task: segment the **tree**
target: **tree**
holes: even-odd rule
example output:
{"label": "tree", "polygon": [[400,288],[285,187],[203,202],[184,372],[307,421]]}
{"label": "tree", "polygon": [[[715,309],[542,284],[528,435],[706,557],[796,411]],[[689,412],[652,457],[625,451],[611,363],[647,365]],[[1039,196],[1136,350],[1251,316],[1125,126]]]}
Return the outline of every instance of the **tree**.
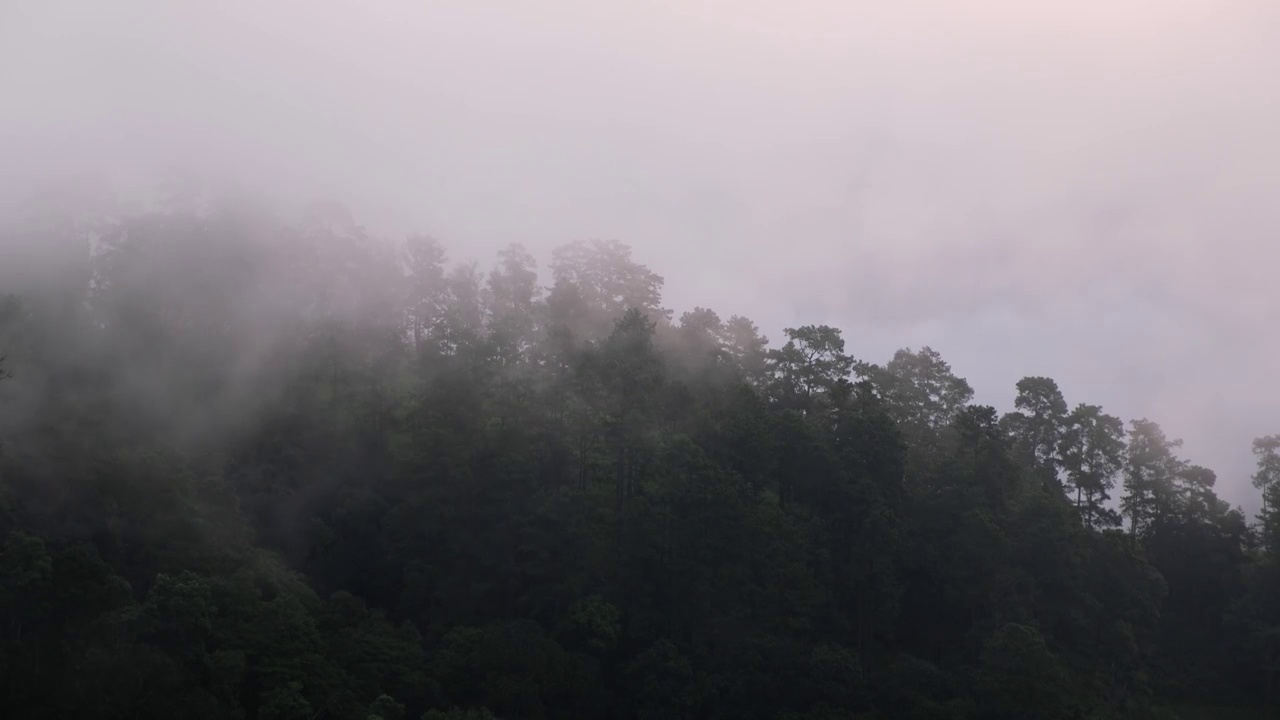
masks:
{"label": "tree", "polygon": [[1063,461],[1059,454],[1066,423],[1067,405],[1055,381],[1045,377],[1025,377],[1017,383],[1018,394],[1015,400],[1015,412],[1005,416],[1002,421],[1011,432],[1015,447],[1026,456],[1028,466],[1034,469],[1049,481],[1056,481]]}
{"label": "tree", "polygon": [[496,720],[494,715],[486,708],[473,708],[463,709],[455,707],[444,711],[435,709],[427,711],[422,717],[422,720]]}
{"label": "tree", "polygon": [[724,349],[746,382],[758,389],[762,388],[767,371],[768,339],[760,334],[756,325],[745,317],[734,315],[724,325],[721,338]]}
{"label": "tree", "polygon": [[[366,231],[340,205],[316,205],[295,222],[189,202],[104,222],[94,254],[58,222],[25,232],[22,249],[63,240],[42,262],[16,268],[8,239],[0,247],[0,335],[19,380],[0,384],[0,704],[36,717],[454,719],[624,717],[846,720],[853,718],[1155,718],[1161,705],[1238,699],[1272,715],[1280,666],[1280,567],[1276,539],[1280,438],[1258,439],[1256,484],[1264,496],[1260,545],[1241,513],[1215,496],[1215,472],[1182,459],[1154,421],[1135,421],[1126,447],[1125,425],[1093,404],[1068,410],[1052,379],[1024,377],[1011,413],[972,404],[972,391],[933,350],[901,351],[882,368],[853,360],[837,327],[799,324],[773,349],[751,321],[698,306],[669,325],[655,276],[620,243],[576,243],[558,254],[545,296],[530,253],[512,245],[490,267],[446,264],[443,245],[417,236],[400,249]],[[1109,500],[1117,473],[1124,472],[1126,533]]]}
{"label": "tree", "polygon": [[1049,719],[1071,717],[1071,695],[1065,671],[1036,628],[1011,623],[1002,627],[985,642],[982,655],[981,681],[984,701],[987,707],[986,717],[1015,719],[1032,717]]}
{"label": "tree", "polygon": [[1075,494],[1075,506],[1086,527],[1093,529],[1120,525],[1120,517],[1106,505],[1115,482],[1115,476],[1123,467],[1125,459],[1124,426],[1119,418],[1103,413],[1101,407],[1082,403],[1075,408],[1065,420],[1065,427],[1060,441],[1059,454],[1066,473],[1066,488]]}
{"label": "tree", "polygon": [[638,493],[646,457],[642,450],[647,429],[652,423],[663,378],[662,362],[655,352],[653,340],[655,325],[639,308],[631,308],[616,322],[614,331],[599,347],[599,374],[608,399],[604,427],[613,445],[616,500],[619,511],[625,499]]}
{"label": "tree", "polygon": [[512,244],[500,252],[498,266],[489,272],[485,295],[488,317],[488,332],[499,358],[508,365],[518,361],[529,351],[537,324],[535,315],[540,297],[537,281],[536,263],[531,253],[520,244]]}
{"label": "tree", "polygon": [[661,639],[645,650],[630,663],[625,672],[625,680],[637,720],[661,720],[689,717],[695,706],[693,670],[689,661],[672,642],[666,639]]}
{"label": "tree", "polygon": [[468,358],[471,362],[482,363],[486,360],[485,348],[482,348],[484,315],[481,278],[476,264],[472,262],[454,267],[444,279],[445,305],[435,333],[438,349],[446,355],[477,354],[474,359]]}
{"label": "tree", "polygon": [[551,267],[554,284],[553,292],[566,292],[568,287],[574,288],[589,312],[584,325],[574,330],[595,338],[607,332],[609,325],[628,310],[634,308],[653,321],[670,321],[671,310],[661,308],[662,277],[632,259],[631,248],[618,240],[576,241],[554,250]]}
{"label": "tree", "polygon": [[1128,516],[1131,535],[1143,537],[1160,530],[1162,524],[1180,510],[1176,480],[1184,470],[1186,464],[1172,453],[1183,444],[1180,439],[1169,440],[1156,422],[1145,419],[1132,420],[1124,468],[1125,477],[1124,481],[1125,493],[1121,501],[1122,511]]}
{"label": "tree", "polygon": [[1262,507],[1258,519],[1261,525],[1264,542],[1272,557],[1280,557],[1280,435],[1270,435],[1254,439],[1252,446],[1253,453],[1257,459],[1257,469],[1252,478],[1253,486],[1261,491]]}
{"label": "tree", "polygon": [[676,359],[687,365],[692,369],[719,367],[729,360],[728,354],[721,344],[725,326],[719,316],[711,309],[698,307],[681,315],[676,333],[679,348],[675,353]]}
{"label": "tree", "polygon": [[445,252],[443,247],[436,239],[423,235],[411,235],[405,242],[407,273],[405,310],[413,347],[420,351],[427,337],[431,335],[443,316],[445,308]]}
{"label": "tree", "polygon": [[941,459],[941,435],[954,421],[974,394],[967,381],[954,375],[950,367],[935,350],[926,346],[915,352],[905,348],[897,351],[891,361],[882,367],[862,363],[858,367],[858,372],[870,381],[885,400],[889,412],[901,430],[908,446],[907,475],[915,480],[935,470]]}
{"label": "tree", "polygon": [[803,413],[813,412],[831,397],[847,379],[856,361],[844,352],[845,344],[839,330],[830,326],[810,326],[785,329],[788,341],[783,347],[769,353],[774,379],[774,395],[784,407],[797,409]]}

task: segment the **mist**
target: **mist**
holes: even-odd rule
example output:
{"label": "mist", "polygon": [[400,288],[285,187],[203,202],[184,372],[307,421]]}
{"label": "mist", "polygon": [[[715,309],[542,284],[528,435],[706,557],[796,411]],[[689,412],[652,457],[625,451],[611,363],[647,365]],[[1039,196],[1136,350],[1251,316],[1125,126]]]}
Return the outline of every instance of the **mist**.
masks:
{"label": "mist", "polygon": [[376,233],[430,232],[479,259],[516,240],[545,257],[551,247],[579,237],[619,237],[665,276],[672,307],[713,306],[752,317],[774,338],[787,326],[817,320],[844,328],[855,356],[878,362],[902,346],[934,345],[977,388],[979,400],[1007,408],[1016,378],[1036,373],[1058,378],[1069,398],[1100,402],[1123,417],[1159,416],[1192,454],[1218,469],[1225,498],[1252,506],[1247,439],[1268,432],[1280,393],[1269,380],[1277,304],[1268,269],[1277,259],[1268,241],[1280,225],[1272,199],[1280,171],[1280,91],[1268,76],[1280,59],[1274,3],[1125,0],[1102,7],[1034,7],[1015,2],[787,3],[555,3],[523,6],[462,3],[224,2],[203,7],[130,0],[117,3],[10,3],[0,12],[1,188],[8,204],[43,181],[88,173],[137,189],[172,171],[298,203],[319,197],[340,199]]}
{"label": "mist", "polygon": [[1279,354],[1280,170],[1280,5],[1271,0],[1120,0],[1097,3],[794,0],[465,2],[20,0],[0,4],[0,589],[0,707],[43,707],[47,716],[480,720],[506,718],[1117,718],[1270,717],[1280,692],[1280,390],[1271,362]]}

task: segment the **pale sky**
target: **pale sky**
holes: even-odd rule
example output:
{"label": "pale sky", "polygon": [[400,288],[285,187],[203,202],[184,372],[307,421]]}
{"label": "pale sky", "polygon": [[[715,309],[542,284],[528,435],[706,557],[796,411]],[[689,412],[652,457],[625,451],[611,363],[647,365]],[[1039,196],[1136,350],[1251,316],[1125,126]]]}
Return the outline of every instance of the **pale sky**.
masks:
{"label": "pale sky", "polygon": [[1218,470],[1221,495],[1252,509],[1250,440],[1280,430],[1280,385],[1271,378],[1280,346],[1280,204],[1280,4],[1271,0],[1119,0],[1051,3],[1020,0],[739,0],[337,1],[0,0],[0,192],[6,202],[42,181],[89,170],[127,181],[177,168],[244,184],[290,201],[328,196],[345,202],[371,229],[392,236],[419,230],[439,236],[460,257],[488,261],[499,246],[516,240],[540,251],[579,237],[621,238],[667,280],[667,301],[677,312],[699,305],[754,318],[776,341],[785,325],[827,323],[843,328],[851,353],[882,362],[899,346],[933,345],[975,386],[978,401],[1008,410],[1017,378],[1031,374],[1054,376],[1071,402],[1095,402],[1126,420],[1148,416],[1185,441],[1184,456]]}

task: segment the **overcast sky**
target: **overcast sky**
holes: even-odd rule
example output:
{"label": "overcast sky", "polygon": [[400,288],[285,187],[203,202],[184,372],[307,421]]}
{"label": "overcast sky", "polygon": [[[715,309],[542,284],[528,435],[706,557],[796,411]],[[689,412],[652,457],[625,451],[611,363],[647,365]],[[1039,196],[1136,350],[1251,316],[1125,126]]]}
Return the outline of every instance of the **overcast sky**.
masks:
{"label": "overcast sky", "polygon": [[173,168],[233,180],[288,200],[338,198],[381,234],[430,231],[461,256],[488,261],[499,246],[516,240],[539,250],[584,236],[622,239],[667,280],[667,303],[680,311],[698,304],[754,318],[775,340],[788,324],[827,323],[843,328],[852,354],[882,362],[899,346],[933,345],[975,386],[978,401],[1008,410],[1017,378],[1034,373],[1057,378],[1070,403],[1095,402],[1126,420],[1148,416],[1185,441],[1184,455],[1218,470],[1223,496],[1252,509],[1250,440],[1280,430],[1280,286],[1280,4],[1272,0],[1118,0],[1050,3],[1021,0],[688,0],[324,1],[0,0],[0,191],[8,199],[44,180],[89,170],[131,179]]}

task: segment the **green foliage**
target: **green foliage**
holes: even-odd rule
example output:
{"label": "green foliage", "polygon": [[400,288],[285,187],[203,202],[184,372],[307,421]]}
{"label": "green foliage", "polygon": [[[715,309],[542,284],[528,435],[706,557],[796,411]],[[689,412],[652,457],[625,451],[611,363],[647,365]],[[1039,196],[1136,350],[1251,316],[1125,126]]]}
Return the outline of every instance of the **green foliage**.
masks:
{"label": "green foliage", "polygon": [[387,695],[383,694],[378,696],[371,705],[369,711],[369,718],[377,718],[380,720],[404,720],[405,716],[405,706],[395,701],[395,699]]}
{"label": "green foliage", "polygon": [[434,709],[428,711],[422,716],[422,720],[495,720],[495,716],[486,708],[470,708],[466,709],[454,708],[444,711]]}
{"label": "green foliage", "polygon": [[617,607],[605,601],[598,595],[592,595],[574,605],[564,623],[566,634],[593,652],[604,655],[609,653],[617,646],[621,632],[621,613]]}
{"label": "green foliage", "polygon": [[[1053,379],[1024,377],[1009,414],[972,404],[973,391],[933,349],[902,350],[882,366],[856,360],[836,327],[793,327],[773,350],[751,321],[698,307],[671,323],[660,278],[618,241],[575,242],[555,252],[545,293],[529,251],[511,245],[487,274],[473,263],[451,265],[441,243],[416,235],[398,252],[368,235],[341,206],[325,204],[290,226],[246,209],[144,213],[102,225],[96,250],[56,224],[18,230],[24,242],[51,246],[30,279],[6,271],[0,337],[0,706],[25,709],[25,717],[441,719],[542,718],[1160,718],[1163,699],[1202,705],[1233,698],[1273,710],[1280,697],[1280,440],[1254,441],[1263,510],[1256,528],[1214,495],[1215,474],[1174,455],[1179,444],[1148,419],[1125,425],[1093,404],[1069,405]],[[1123,519],[1109,496],[1119,474],[1124,477]]]}
{"label": "green foliage", "polygon": [[985,716],[993,718],[1015,718],[1034,717],[1047,719],[1072,717],[1072,699],[1065,671],[1038,631],[1033,627],[1010,623],[997,630],[984,644],[979,675],[979,686]]}

